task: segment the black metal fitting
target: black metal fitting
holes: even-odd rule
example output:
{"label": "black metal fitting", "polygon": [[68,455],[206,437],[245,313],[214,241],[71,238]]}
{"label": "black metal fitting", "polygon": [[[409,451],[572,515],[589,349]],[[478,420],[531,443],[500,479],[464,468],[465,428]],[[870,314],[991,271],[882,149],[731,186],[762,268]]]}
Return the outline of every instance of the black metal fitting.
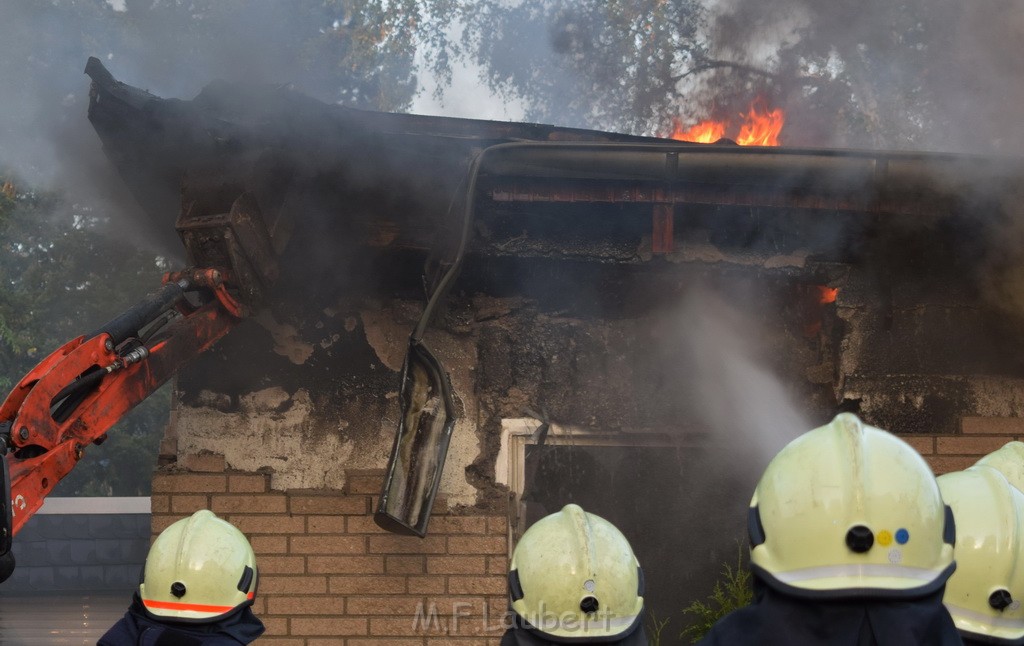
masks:
{"label": "black metal fitting", "polygon": [[867,527],[863,525],[857,525],[849,529],[846,535],[845,541],[849,549],[856,553],[864,553],[868,551],[872,548],[874,541],[874,536],[872,531]]}
{"label": "black metal fitting", "polygon": [[998,611],[1002,611],[1011,605],[1013,601],[1012,596],[1008,590],[1004,589],[998,589],[991,594],[988,600],[990,607]]}

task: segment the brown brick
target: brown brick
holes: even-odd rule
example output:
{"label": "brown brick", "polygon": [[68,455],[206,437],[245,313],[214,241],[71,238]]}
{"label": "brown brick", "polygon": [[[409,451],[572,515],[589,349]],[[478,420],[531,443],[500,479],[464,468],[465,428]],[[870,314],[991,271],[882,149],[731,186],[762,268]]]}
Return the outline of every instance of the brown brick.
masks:
{"label": "brown brick", "polygon": [[487,521],[485,517],[477,516],[455,516],[449,515],[436,518],[431,520],[430,527],[431,532],[437,534],[483,534],[487,532]]}
{"label": "brown brick", "polygon": [[260,574],[299,574],[304,572],[305,565],[303,557],[297,556],[264,556],[258,558],[257,564]]}
{"label": "brown brick", "polygon": [[927,435],[901,435],[900,438],[906,442],[918,452],[923,455],[930,455],[935,453],[935,436]]}
{"label": "brown brick", "polygon": [[250,543],[254,551],[257,555],[268,554],[282,554],[287,553],[287,537],[274,535],[275,536],[255,536],[250,539]]}
{"label": "brown brick", "polygon": [[267,491],[268,479],[266,475],[260,474],[230,474],[228,477],[228,491],[234,493],[263,493]]}
{"label": "brown brick", "polygon": [[442,596],[431,596],[429,602],[434,604],[439,615],[449,617],[456,616],[465,617],[469,616],[476,617],[481,617],[490,613],[491,608],[488,602],[488,597],[476,595],[472,596]]}
{"label": "brown brick", "polygon": [[439,493],[437,498],[434,499],[434,505],[430,512],[431,517],[449,513],[451,509],[447,503],[447,499],[443,493]]}
{"label": "brown brick", "polygon": [[366,552],[366,538],[362,536],[334,535],[309,535],[305,536],[291,536],[289,542],[290,553],[317,554],[362,554]]}
{"label": "brown brick", "polygon": [[171,497],[171,511],[178,514],[190,515],[196,511],[203,509],[207,509],[209,505],[208,497],[203,495],[175,495]]}
{"label": "brown brick", "polygon": [[467,595],[503,595],[506,591],[506,577],[502,576],[481,576],[477,577],[469,576],[452,576],[448,578],[448,593],[456,595],[464,594]]}
{"label": "brown brick", "polygon": [[345,597],[322,595],[302,595],[290,596],[272,595],[267,597],[268,614],[293,616],[300,615],[345,615]]}
{"label": "brown brick", "polygon": [[431,556],[427,557],[427,572],[431,574],[475,574],[480,575],[486,573],[486,556]]}
{"label": "brown brick", "polygon": [[997,436],[946,436],[937,438],[937,454],[971,455],[978,458],[1003,446],[1006,442],[1006,438]]}
{"label": "brown brick", "polygon": [[297,637],[290,638],[286,637],[275,637],[267,638],[261,637],[258,641],[259,646],[305,646],[305,640]]}
{"label": "brown brick", "polygon": [[151,482],[151,489],[152,493],[173,493],[173,479],[175,476],[171,474],[157,472],[153,476]]}
{"label": "brown brick", "polygon": [[225,459],[223,455],[211,453],[203,453],[184,456],[177,462],[187,470],[195,472],[222,473],[225,469]]}
{"label": "brown brick", "polygon": [[282,494],[238,495],[213,495],[212,510],[219,514],[229,513],[250,514],[285,514],[287,506],[286,496]]}
{"label": "brown brick", "polygon": [[159,473],[154,476],[152,483],[152,492],[157,493],[218,493],[227,491],[227,477],[222,474],[177,474]]}
{"label": "brown brick", "polygon": [[1016,417],[962,417],[961,422],[961,429],[964,434],[984,434],[1008,436],[1003,439],[1009,442],[1015,436],[1024,434],[1024,418]]}
{"label": "brown brick", "polygon": [[488,533],[495,534],[506,535],[508,531],[508,520],[506,516],[491,516],[487,518],[488,529]]}
{"label": "brown brick", "polygon": [[938,456],[926,457],[927,461],[936,475],[940,475],[949,472],[962,470],[967,468],[975,463],[977,459],[975,456],[950,456]]}
{"label": "brown brick", "polygon": [[425,572],[425,558],[422,556],[386,556],[386,572],[389,574],[420,574]]}
{"label": "brown brick", "polygon": [[322,533],[341,534],[346,533],[346,516],[309,516],[307,519],[307,531],[310,533]]}
{"label": "brown brick", "polygon": [[372,516],[360,516],[352,515],[346,517],[347,526],[347,533],[391,534],[378,526],[374,521]]}
{"label": "brown brick", "polygon": [[418,607],[422,606],[423,600],[422,596],[406,596],[392,595],[370,596],[358,596],[348,595],[346,602],[346,614],[351,615],[386,615],[394,617],[409,616],[410,622]]}
{"label": "brown brick", "polygon": [[340,617],[296,617],[291,620],[290,630],[292,635],[307,635],[342,636],[363,636],[368,635],[368,622],[366,618]]}
{"label": "brown brick", "polygon": [[502,554],[507,552],[507,542],[505,536],[448,536],[447,550],[449,554]]}
{"label": "brown brick", "polygon": [[378,636],[406,636],[429,635],[446,635],[447,623],[442,616],[432,617],[426,609],[419,615],[414,613],[408,617],[393,618],[376,616],[370,618],[369,627],[371,635]]}
{"label": "brown brick", "polygon": [[446,590],[446,584],[444,576],[408,576],[408,588],[410,593],[417,594],[426,594],[431,595],[444,594]]}
{"label": "brown brick", "polygon": [[509,598],[507,592],[499,596],[491,596],[487,598],[488,613],[492,620],[496,619],[500,621],[507,619],[511,616],[509,606]]}
{"label": "brown brick", "polygon": [[[397,639],[390,637],[391,638],[376,639],[372,638],[362,639],[348,639],[346,643],[349,646],[423,646],[424,643],[422,639],[415,638],[407,639]],[[312,640],[309,641],[312,645]]]}
{"label": "brown brick", "polygon": [[422,538],[411,536],[402,536],[389,534],[380,536],[369,536],[369,553],[413,554],[445,553],[445,536],[429,536]]}
{"label": "brown brick", "polygon": [[150,496],[151,509],[151,513],[166,513],[170,511],[170,495],[163,495],[157,494]]}
{"label": "brown brick", "polygon": [[[428,609],[425,616],[406,618],[370,617],[370,630],[372,635],[421,635],[427,638],[427,644],[441,644],[465,646],[482,643],[479,638],[493,635],[500,638],[503,629],[497,618],[487,618],[468,614],[464,611],[454,615],[441,615],[441,608],[437,608],[436,620],[431,621]],[[476,637],[479,639],[457,639],[460,638]]]}
{"label": "brown brick", "polygon": [[305,532],[306,518],[302,516],[288,516],[284,515],[272,516],[252,516],[231,514],[225,518],[246,535],[255,534],[301,534]]}
{"label": "brown brick", "polygon": [[151,532],[155,535],[159,533],[178,520],[186,516],[179,514],[170,514],[166,515],[160,514],[153,514],[151,517]]}
{"label": "brown brick", "polygon": [[401,594],[407,592],[407,576],[389,576],[329,576],[329,593],[334,594]]}
{"label": "brown brick", "polygon": [[353,470],[351,469],[346,471],[346,481],[344,487],[344,492],[348,494],[379,494],[382,487],[385,474],[384,469],[364,470]]}
{"label": "brown brick", "polygon": [[348,641],[342,638],[311,638],[306,641],[306,646],[345,646]]}
{"label": "brown brick", "polygon": [[383,556],[308,556],[308,572],[318,574],[384,574]]}
{"label": "brown brick", "polygon": [[[288,635],[288,621],[286,617],[267,617],[266,615],[259,617],[266,629],[264,637],[259,640],[261,645],[266,637]],[[263,584],[260,583],[261,589]],[[262,588],[260,592],[262,593]]]}
{"label": "brown brick", "polygon": [[290,511],[294,514],[318,514],[341,515],[349,514],[364,515],[369,512],[368,499],[365,495],[353,496],[334,494],[292,494],[289,500]]}
{"label": "brown brick", "polygon": [[326,594],[328,590],[327,585],[327,577],[323,576],[261,576],[259,582],[259,595],[270,594]]}
{"label": "brown brick", "polygon": [[505,575],[508,571],[508,558],[505,556],[487,556],[488,561],[486,573],[489,574],[498,574]]}

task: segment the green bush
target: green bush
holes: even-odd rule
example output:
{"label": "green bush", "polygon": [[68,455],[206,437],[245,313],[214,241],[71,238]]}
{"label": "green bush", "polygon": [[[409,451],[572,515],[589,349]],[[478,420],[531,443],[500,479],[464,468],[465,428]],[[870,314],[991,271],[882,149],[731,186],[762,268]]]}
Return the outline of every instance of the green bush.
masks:
{"label": "green bush", "polygon": [[744,547],[737,545],[737,559],[735,564],[723,563],[722,577],[716,582],[712,594],[705,600],[695,601],[683,610],[683,614],[691,616],[694,621],[679,634],[680,639],[690,638],[690,643],[696,643],[708,633],[713,625],[721,618],[733,611],[749,604],[752,600],[753,593],[751,575],[744,558]]}

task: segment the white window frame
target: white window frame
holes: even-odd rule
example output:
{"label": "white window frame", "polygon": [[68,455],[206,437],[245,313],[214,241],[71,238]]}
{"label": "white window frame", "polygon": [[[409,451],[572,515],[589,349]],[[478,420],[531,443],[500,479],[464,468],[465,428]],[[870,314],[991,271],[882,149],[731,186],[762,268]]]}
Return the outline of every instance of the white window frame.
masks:
{"label": "white window frame", "polygon": [[[536,433],[544,422],[531,418],[503,418],[500,446],[495,468],[495,480],[509,488],[508,527],[508,553],[509,559],[523,531],[523,505],[520,499],[525,487],[525,448],[538,443]],[[680,448],[706,446],[705,442],[692,434],[650,430],[623,432],[612,432],[551,423],[544,444],[556,446],[597,446],[640,447],[661,446]]]}

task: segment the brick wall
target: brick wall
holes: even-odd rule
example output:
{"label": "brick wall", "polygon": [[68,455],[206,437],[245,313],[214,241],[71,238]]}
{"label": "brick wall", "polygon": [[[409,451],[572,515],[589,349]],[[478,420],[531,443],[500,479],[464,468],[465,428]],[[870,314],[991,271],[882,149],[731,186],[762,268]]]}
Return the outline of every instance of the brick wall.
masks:
{"label": "brick wall", "polygon": [[959,434],[924,434],[902,435],[900,436],[923,455],[937,475],[967,468],[985,455],[1000,448],[1008,442],[1016,440],[1024,440],[1024,418],[1012,417],[976,417],[971,416],[961,418]]}
{"label": "brick wall", "polygon": [[268,629],[260,644],[299,646],[390,646],[490,645],[499,643],[506,606],[507,520],[503,509],[491,513],[455,514],[438,498],[427,538],[399,536],[382,531],[373,523],[372,514],[384,471],[349,472],[345,491],[270,491],[269,475],[224,472],[222,461],[211,460],[206,473],[161,470],[154,476],[152,502],[154,534],[198,509],[209,508],[247,534],[255,551],[261,576],[254,610]]}

